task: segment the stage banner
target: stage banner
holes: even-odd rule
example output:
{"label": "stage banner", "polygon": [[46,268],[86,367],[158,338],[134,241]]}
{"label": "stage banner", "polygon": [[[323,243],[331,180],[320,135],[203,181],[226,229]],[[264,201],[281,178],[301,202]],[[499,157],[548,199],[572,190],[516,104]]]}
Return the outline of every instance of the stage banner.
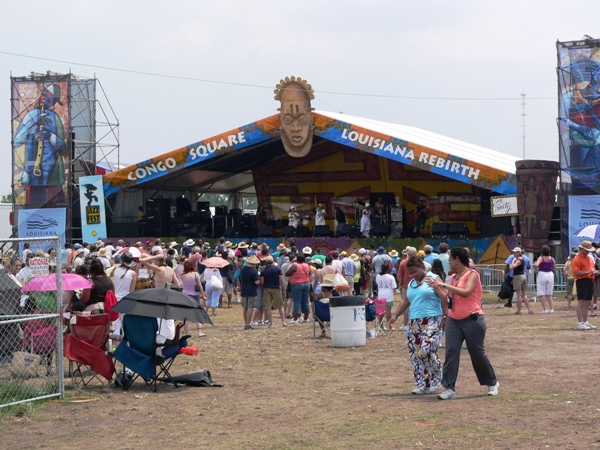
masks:
{"label": "stage banner", "polygon": [[477,162],[455,156],[446,152],[415,143],[395,136],[364,128],[354,124],[315,113],[315,135],[331,141],[385,158],[426,171],[431,172],[464,183],[507,195],[516,193],[516,178],[513,173],[494,167],[487,166]]}
{"label": "stage banner", "polygon": [[600,195],[589,195],[585,196],[569,196],[569,221],[568,225],[569,243],[569,248],[579,245],[585,240],[596,242],[600,242]]}
{"label": "stage banner", "polygon": [[36,207],[66,206],[68,198],[69,160],[69,138],[68,76],[39,76],[31,78],[11,78],[13,181],[13,196],[15,204]]}
{"label": "stage banner", "polygon": [[104,193],[102,175],[96,175],[94,176],[83,176],[79,178],[80,188],[80,202],[81,216],[82,240],[85,242],[94,242],[101,238],[107,238]]}
{"label": "stage banner", "polygon": [[165,175],[226,154],[269,140],[279,134],[279,119],[277,114],[249,124],[189,145],[184,147],[111,173],[104,175],[104,192],[107,196],[121,189],[153,180]]}
{"label": "stage banner", "polygon": [[[61,248],[64,247],[66,226],[66,208],[42,208],[38,209],[18,209],[18,237],[21,238],[33,237],[38,238],[48,236],[60,236],[61,240]],[[34,253],[39,249],[46,253],[50,248],[36,247],[36,243],[34,240],[30,245]],[[20,245],[20,253],[23,253],[23,242]],[[58,253],[61,249],[56,249]],[[52,246],[54,244],[46,244]]]}
{"label": "stage banner", "polygon": [[591,189],[596,193],[600,192],[600,39],[587,39],[582,41],[557,42],[559,98],[559,116],[558,125],[560,139],[559,143],[561,167],[564,173],[563,182],[572,182],[573,192],[586,193]]}

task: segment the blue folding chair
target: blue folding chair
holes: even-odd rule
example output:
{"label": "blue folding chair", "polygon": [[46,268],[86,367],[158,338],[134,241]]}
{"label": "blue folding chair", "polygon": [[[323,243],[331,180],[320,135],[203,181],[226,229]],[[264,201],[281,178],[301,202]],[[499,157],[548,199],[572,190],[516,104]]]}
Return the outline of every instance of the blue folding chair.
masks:
{"label": "blue folding chair", "polygon": [[327,337],[327,331],[330,330],[330,308],[329,301],[325,302],[318,300],[314,300],[313,305],[313,339],[317,339],[317,321],[321,330],[319,337],[323,338]]}
{"label": "blue folding chair", "polygon": [[185,346],[185,340],[190,336],[181,337],[179,346],[165,347],[157,342],[158,323],[156,318],[126,314],[123,318],[123,327],[124,337],[114,353],[115,358],[124,365],[123,374],[129,368],[133,373],[132,377],[124,377],[120,382],[126,391],[138,377],[142,378],[151,390],[157,393],[158,383],[161,379],[166,379],[177,387],[177,383],[173,379],[169,371],[178,353],[180,347]]}

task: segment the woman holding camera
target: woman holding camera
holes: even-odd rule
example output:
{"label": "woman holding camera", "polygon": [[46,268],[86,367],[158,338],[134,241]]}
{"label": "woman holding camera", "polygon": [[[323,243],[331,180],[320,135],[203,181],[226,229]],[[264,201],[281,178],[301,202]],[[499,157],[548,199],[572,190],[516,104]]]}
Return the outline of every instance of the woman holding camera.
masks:
{"label": "woman holding camera", "polygon": [[[426,271],[423,261],[419,257],[412,256],[407,262],[406,267],[411,279],[407,287],[407,294],[404,302],[398,307],[388,323],[390,327],[405,310],[409,309],[409,320],[407,334],[409,351],[415,380],[417,386],[411,393],[418,395],[435,393],[440,389],[442,374],[442,366],[437,354],[441,339],[441,335],[448,312],[447,297],[446,290],[440,285],[434,287],[428,283],[432,279],[436,279],[437,275]],[[382,267],[382,274],[386,265]]]}
{"label": "woman holding camera", "polygon": [[472,364],[480,384],[488,387],[488,396],[494,396],[498,395],[499,384],[492,366],[484,349],[484,342],[486,331],[486,324],[481,306],[482,292],[482,287],[478,271],[469,268],[469,257],[467,249],[456,247],[450,251],[450,266],[453,273],[448,284],[438,278],[430,280],[429,284],[433,287],[444,287],[452,299],[452,305],[445,325],[446,347],[445,360],[443,368],[442,384],[446,389],[437,397],[442,400],[456,399],[455,385],[458,373],[462,342],[465,341],[471,358]]}

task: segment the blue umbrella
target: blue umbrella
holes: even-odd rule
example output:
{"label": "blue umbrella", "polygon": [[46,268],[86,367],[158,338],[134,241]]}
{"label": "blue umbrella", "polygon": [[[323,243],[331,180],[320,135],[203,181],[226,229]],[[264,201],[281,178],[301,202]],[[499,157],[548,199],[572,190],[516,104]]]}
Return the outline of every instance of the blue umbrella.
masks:
{"label": "blue umbrella", "polygon": [[594,241],[600,240],[600,224],[595,224],[591,225],[587,225],[576,232],[573,236],[581,238],[588,238]]}

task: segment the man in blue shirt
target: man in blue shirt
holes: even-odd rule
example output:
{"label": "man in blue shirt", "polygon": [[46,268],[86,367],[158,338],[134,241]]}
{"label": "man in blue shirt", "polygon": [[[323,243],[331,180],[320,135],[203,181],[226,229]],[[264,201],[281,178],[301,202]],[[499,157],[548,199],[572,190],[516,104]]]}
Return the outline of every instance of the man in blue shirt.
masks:
{"label": "man in blue shirt", "polygon": [[268,322],[268,328],[272,328],[272,309],[278,309],[283,327],[286,327],[285,317],[283,305],[283,296],[285,295],[286,287],[281,269],[274,263],[273,257],[269,255],[264,260],[266,265],[260,275],[261,284],[263,285],[263,304],[262,308],[265,314],[265,321]]}

